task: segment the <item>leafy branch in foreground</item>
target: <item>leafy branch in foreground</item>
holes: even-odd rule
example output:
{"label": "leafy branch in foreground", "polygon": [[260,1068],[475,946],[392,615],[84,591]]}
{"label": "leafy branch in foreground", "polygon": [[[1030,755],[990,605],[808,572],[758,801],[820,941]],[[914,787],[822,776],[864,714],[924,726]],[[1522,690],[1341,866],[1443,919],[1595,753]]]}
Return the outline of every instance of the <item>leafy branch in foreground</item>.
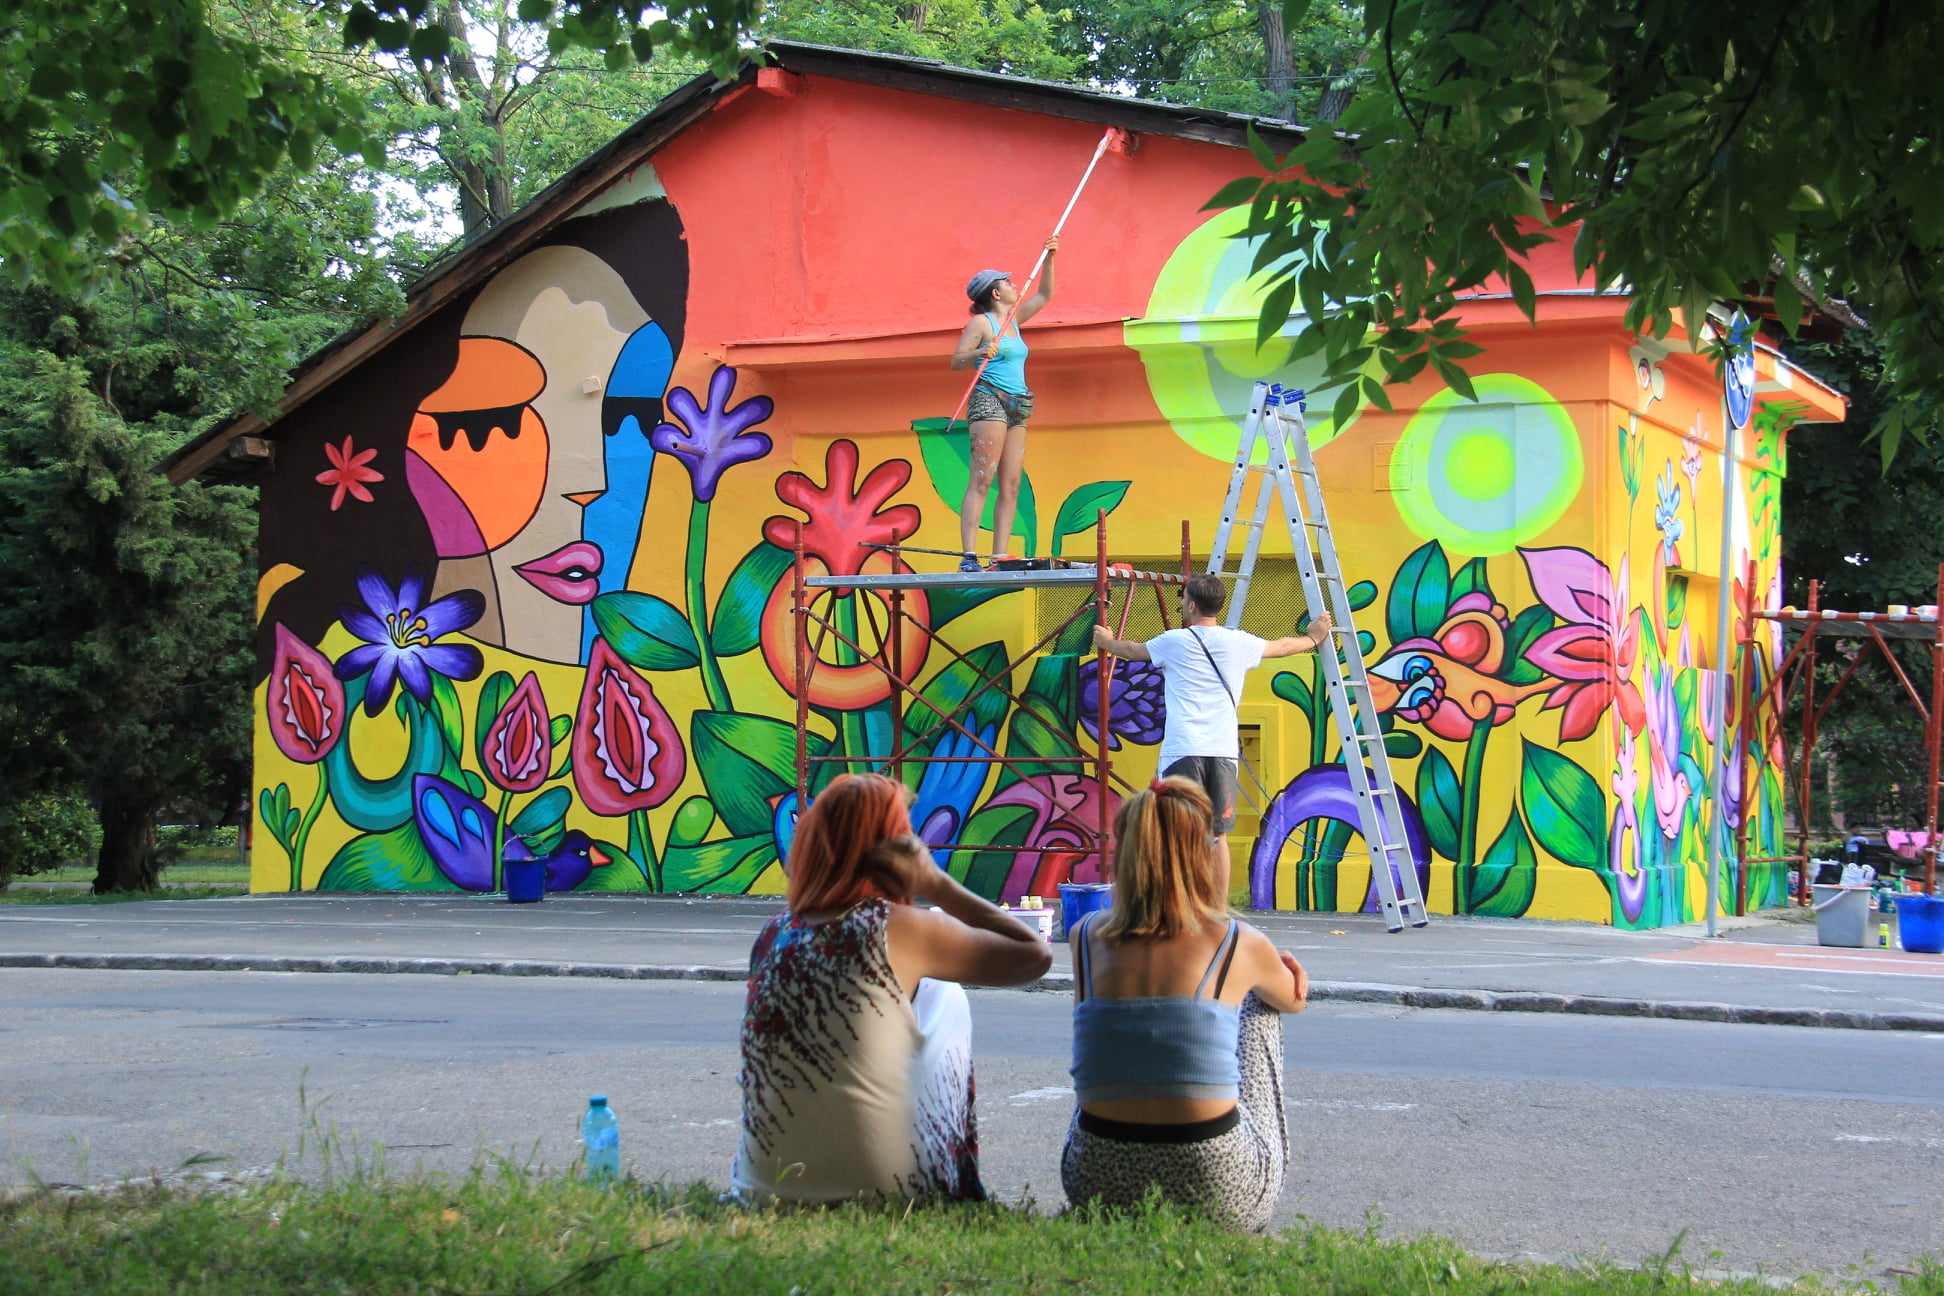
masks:
{"label": "leafy branch in foreground", "polygon": [[[1791,0],[1761,12],[1660,0],[1594,5],[1581,0],[1370,0],[1364,11],[1376,80],[1337,121],[1338,133],[1317,132],[1281,159],[1255,140],[1259,174],[1226,185],[1210,207],[1249,206],[1256,269],[1267,276],[1259,336],[1270,337],[1299,309],[1307,318],[1294,358],[1323,354],[1341,420],[1363,399],[1388,409],[1383,387],[1430,371],[1468,395],[1462,362],[1479,352],[1455,319],[1462,293],[1506,292],[1529,319],[1538,303],[1525,256],[1549,240],[1570,239],[1574,270],[1595,285],[1628,293],[1627,326],[1664,337],[1680,316],[1699,321],[1711,300],[1755,299],[1793,335],[1813,305],[1840,300],[1869,326],[1894,395],[1877,424],[1886,463],[1905,433],[1928,439],[1944,396],[1944,168],[1934,125],[1944,118],[1944,14],[1868,0]],[[1299,21],[1312,0],[1284,0],[1287,21]]]}

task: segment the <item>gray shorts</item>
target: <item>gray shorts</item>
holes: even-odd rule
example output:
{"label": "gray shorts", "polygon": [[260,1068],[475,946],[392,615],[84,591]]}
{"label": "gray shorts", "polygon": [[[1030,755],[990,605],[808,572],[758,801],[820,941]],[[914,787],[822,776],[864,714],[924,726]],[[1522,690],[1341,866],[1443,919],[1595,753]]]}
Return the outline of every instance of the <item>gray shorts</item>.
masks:
{"label": "gray shorts", "polygon": [[974,386],[967,404],[967,418],[969,422],[992,421],[1004,422],[1008,428],[1025,425],[1032,415],[1034,399],[1032,393],[1017,394],[1002,392],[981,382]]}
{"label": "gray shorts", "polygon": [[1200,756],[1189,756],[1177,760],[1162,773],[1162,777],[1180,777],[1200,785],[1209,796],[1214,810],[1214,831],[1217,836],[1227,835],[1233,829],[1239,792],[1239,762],[1235,759]]}

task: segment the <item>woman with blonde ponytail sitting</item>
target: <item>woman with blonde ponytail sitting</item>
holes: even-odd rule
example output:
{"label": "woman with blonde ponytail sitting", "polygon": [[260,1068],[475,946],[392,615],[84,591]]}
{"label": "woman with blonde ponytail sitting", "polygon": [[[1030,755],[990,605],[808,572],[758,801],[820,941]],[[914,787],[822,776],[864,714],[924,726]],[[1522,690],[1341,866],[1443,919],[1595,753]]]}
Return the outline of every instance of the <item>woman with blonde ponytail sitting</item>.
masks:
{"label": "woman with blonde ponytail sitting", "polygon": [[1078,1102],[1062,1155],[1062,1184],[1072,1204],[1137,1205],[1156,1187],[1167,1201],[1205,1211],[1231,1227],[1255,1232],[1266,1228],[1280,1195],[1288,1150],[1282,1099],[1282,1013],[1301,1011],[1308,995],[1308,977],[1295,959],[1227,910],[1227,884],[1212,851],[1213,810],[1204,790],[1184,778],[1157,780],[1125,801],[1116,822],[1117,849],[1112,907],[1079,922],[1071,936],[1075,989],[1072,1074]]}

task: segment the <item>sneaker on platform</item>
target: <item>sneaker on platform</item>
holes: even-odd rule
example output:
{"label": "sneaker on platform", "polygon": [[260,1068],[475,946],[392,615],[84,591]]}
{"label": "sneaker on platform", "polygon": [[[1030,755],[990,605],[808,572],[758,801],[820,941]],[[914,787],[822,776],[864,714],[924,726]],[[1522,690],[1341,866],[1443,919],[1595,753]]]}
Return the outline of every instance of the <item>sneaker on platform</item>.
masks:
{"label": "sneaker on platform", "polygon": [[979,573],[987,570],[974,555],[968,553],[962,558],[957,570],[961,573]]}

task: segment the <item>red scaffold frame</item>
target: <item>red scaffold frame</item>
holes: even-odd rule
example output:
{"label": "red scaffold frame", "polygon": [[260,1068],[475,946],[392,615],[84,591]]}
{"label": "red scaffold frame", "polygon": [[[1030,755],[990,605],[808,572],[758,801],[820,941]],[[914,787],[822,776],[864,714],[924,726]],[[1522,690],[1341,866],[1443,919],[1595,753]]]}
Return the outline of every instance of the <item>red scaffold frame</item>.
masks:
{"label": "red scaffold frame", "polygon": [[[1841,612],[1820,607],[1821,582],[1809,582],[1806,608],[1765,609],[1754,606],[1755,564],[1750,561],[1744,591],[1737,740],[1744,752],[1759,734],[1757,714],[1766,712],[1787,745],[1783,719],[1792,697],[1800,688],[1802,711],[1798,751],[1788,763],[1796,769],[1796,850],[1789,855],[1750,858],[1747,853],[1752,759],[1742,761],[1741,804],[1744,808],[1737,830],[1737,913],[1746,912],[1746,865],[1789,862],[1798,869],[1796,902],[1808,903],[1810,883],[1809,849],[1812,762],[1820,724],[1836,697],[1877,649],[1925,724],[1927,771],[1922,890],[1936,895],[1939,849],[1940,747],[1944,740],[1944,566],[1940,564],[1936,600],[1930,611]],[[1765,621],[1801,631],[1797,641],[1759,692],[1755,690],[1757,624]],[[1818,640],[1826,635],[1868,640],[1818,704],[1816,673]],[[1928,639],[1932,665],[1929,701],[1925,700],[1888,646],[1888,638]]]}
{"label": "red scaffold frame", "polygon": [[[1105,511],[1096,520],[1096,561],[1091,565],[1054,560],[1044,569],[928,574],[895,571],[899,552],[929,552],[896,545],[869,545],[893,557],[894,571],[885,574],[809,575],[799,523],[792,567],[796,804],[808,807],[814,766],[829,764],[863,766],[901,781],[907,764],[994,762],[1023,780],[1051,765],[1071,766],[1094,787],[1097,815],[1089,843],[1102,879],[1111,877],[1113,840],[1109,796],[1113,785],[1131,793],[1133,786],[1113,770],[1110,749],[1110,686],[1116,658],[1097,651],[1099,676],[1093,743],[1073,740],[1073,755],[1006,756],[956,715],[942,715],[922,733],[905,735],[906,697],[939,714],[904,674],[904,638],[913,632],[971,671],[979,683],[958,703],[961,714],[978,699],[994,692],[1054,731],[1065,732],[1012,685],[1012,676],[1089,613],[1096,625],[1107,626],[1113,589],[1125,588],[1116,633],[1124,633],[1138,588],[1152,587],[1163,627],[1172,624],[1163,587],[1183,587],[1193,573],[1188,523],[1182,523],[1181,572],[1138,571],[1125,564],[1109,568]],[[1093,595],[989,676],[922,619],[912,618],[904,606],[906,590],[935,588],[1018,589],[1091,588]],[[887,678],[890,690],[892,749],[887,753],[813,754],[810,749],[810,690],[827,646],[836,643]],[[884,591],[882,622],[878,600],[862,599],[878,650],[864,648],[861,633],[847,632],[816,603],[868,591]],[[927,841],[934,850],[966,849],[1016,855],[1042,853],[1043,846]],[[957,756],[917,755],[948,729],[972,743],[974,754]]]}

